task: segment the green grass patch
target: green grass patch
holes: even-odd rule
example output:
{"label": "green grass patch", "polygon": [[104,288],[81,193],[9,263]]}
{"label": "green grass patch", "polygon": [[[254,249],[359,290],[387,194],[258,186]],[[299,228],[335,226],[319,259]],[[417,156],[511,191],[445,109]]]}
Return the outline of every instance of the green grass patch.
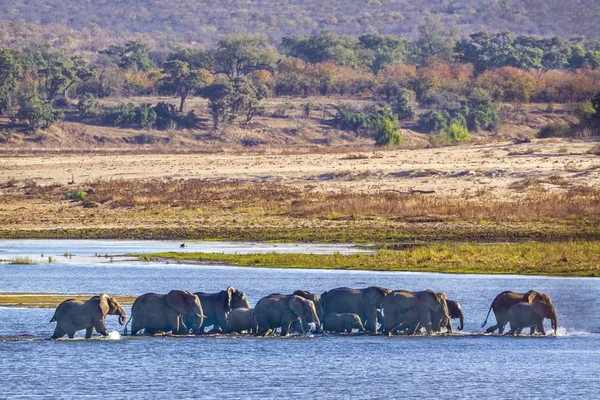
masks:
{"label": "green grass patch", "polygon": [[381,250],[372,254],[283,254],[279,253],[251,254],[177,253],[173,252],[139,255],[140,259],[187,261],[206,263],[214,262],[237,266],[322,269],[368,270],[375,271],[403,271],[453,273],[577,276],[600,276],[600,242],[594,241],[567,241],[569,242],[501,244],[448,243],[420,245],[397,251]]}

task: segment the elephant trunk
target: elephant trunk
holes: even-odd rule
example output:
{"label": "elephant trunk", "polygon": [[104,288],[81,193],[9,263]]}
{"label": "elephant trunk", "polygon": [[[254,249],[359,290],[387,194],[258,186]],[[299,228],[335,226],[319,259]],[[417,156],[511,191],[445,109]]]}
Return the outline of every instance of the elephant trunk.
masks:
{"label": "elephant trunk", "polygon": [[458,329],[460,331],[462,331],[464,327],[464,315],[462,309],[459,309],[459,315],[460,325]]}
{"label": "elephant trunk", "polygon": [[551,320],[552,328],[554,331],[555,336],[557,333],[557,320],[556,311],[553,307],[552,311]]}
{"label": "elephant trunk", "polygon": [[125,313],[124,313],[120,315],[119,319],[119,323],[121,326],[125,325],[127,321],[127,317]]}

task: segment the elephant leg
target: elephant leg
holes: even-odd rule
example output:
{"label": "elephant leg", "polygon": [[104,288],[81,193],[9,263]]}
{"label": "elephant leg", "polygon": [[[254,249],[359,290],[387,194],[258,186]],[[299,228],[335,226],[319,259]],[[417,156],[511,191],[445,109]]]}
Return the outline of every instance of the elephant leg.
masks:
{"label": "elephant leg", "polygon": [[[545,329],[543,325],[543,322],[541,323],[537,326],[537,328],[541,334],[545,336],[546,334]],[[535,326],[534,328],[536,328]]]}
{"label": "elephant leg", "polygon": [[500,328],[500,327],[497,323],[496,325],[490,326],[490,327],[486,329],[486,333],[493,333],[495,330]]}
{"label": "elephant leg", "polygon": [[89,326],[91,327],[86,328],[86,333],[85,337],[86,339],[90,339],[91,338],[94,331],[94,326]]}
{"label": "elephant leg", "polygon": [[136,336],[137,332],[141,329],[141,327],[138,321],[138,319],[134,318],[133,318],[131,325],[131,336]]}
{"label": "elephant leg", "polygon": [[448,333],[452,333],[453,332],[452,329],[452,324],[451,320],[448,320],[446,325],[447,331]]}
{"label": "elephant leg", "polygon": [[377,333],[377,310],[374,306],[373,308],[367,311],[366,319],[367,319],[366,327],[365,328],[369,331],[375,334]]}
{"label": "elephant leg", "polygon": [[531,326],[530,329],[530,335],[534,335],[536,332],[536,326],[534,325],[535,326]]}
{"label": "elephant leg", "polygon": [[55,330],[52,336],[51,335],[51,339],[56,339],[61,338],[67,333],[61,328],[60,324],[57,323]]}
{"label": "elephant leg", "polygon": [[71,321],[67,318],[61,322],[61,327],[68,336],[70,338],[74,338],[74,337],[76,330],[74,326]]}
{"label": "elephant leg", "polygon": [[105,325],[103,320],[98,320],[95,324],[94,326],[97,332],[104,336],[108,336],[108,331]]}

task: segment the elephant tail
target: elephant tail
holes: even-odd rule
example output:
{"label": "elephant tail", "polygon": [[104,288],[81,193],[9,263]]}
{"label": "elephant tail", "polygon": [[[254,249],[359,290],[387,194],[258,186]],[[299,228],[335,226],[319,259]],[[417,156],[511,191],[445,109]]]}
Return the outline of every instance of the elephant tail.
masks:
{"label": "elephant tail", "polygon": [[53,316],[49,322],[51,323],[52,322],[56,322],[56,310]]}
{"label": "elephant tail", "polygon": [[127,326],[130,322],[131,322],[132,318],[131,316],[127,321],[124,327],[123,335],[125,336],[128,335]]}
{"label": "elephant tail", "polygon": [[492,311],[493,305],[494,304],[492,304],[489,309],[485,320],[483,324],[481,325],[481,329],[482,328],[486,325],[491,311]]}

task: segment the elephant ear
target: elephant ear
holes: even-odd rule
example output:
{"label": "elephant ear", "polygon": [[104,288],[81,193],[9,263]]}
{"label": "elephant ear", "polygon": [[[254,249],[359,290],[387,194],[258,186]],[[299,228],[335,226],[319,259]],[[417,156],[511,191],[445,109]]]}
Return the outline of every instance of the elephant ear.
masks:
{"label": "elephant ear", "polygon": [[188,292],[180,290],[171,290],[166,296],[166,303],[180,314],[187,314],[190,307],[190,297],[195,296]]}
{"label": "elephant ear", "polygon": [[109,301],[109,296],[105,294],[102,294],[98,296],[94,296],[98,298],[98,304],[101,311],[102,316],[105,317],[107,316],[110,310]]}
{"label": "elephant ear", "polygon": [[432,311],[436,312],[439,308],[439,305],[436,293],[435,293],[431,291],[426,291],[418,293],[418,296],[420,303]]}
{"label": "elephant ear", "polygon": [[305,300],[302,298],[296,295],[292,295],[289,300],[288,303],[289,308],[297,315],[295,316],[302,318],[304,311],[305,305],[304,307]]}
{"label": "elephant ear", "polygon": [[524,297],[528,304],[529,303],[533,303],[539,293],[533,290],[531,290],[527,292]]}

